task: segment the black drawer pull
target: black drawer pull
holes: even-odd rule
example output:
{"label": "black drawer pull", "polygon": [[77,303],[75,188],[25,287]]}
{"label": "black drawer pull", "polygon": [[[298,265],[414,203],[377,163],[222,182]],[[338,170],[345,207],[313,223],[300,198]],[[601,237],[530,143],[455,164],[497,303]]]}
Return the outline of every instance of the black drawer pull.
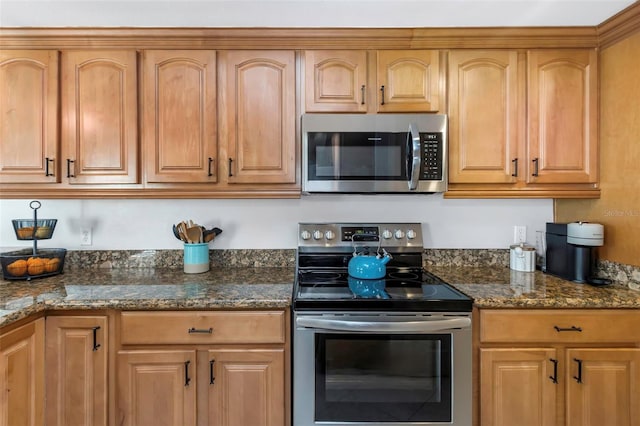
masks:
{"label": "black drawer pull", "polygon": [[582,328],[581,327],[573,326],[569,327],[571,328],[563,328],[556,326],[554,326],[554,329],[558,332],[582,332]]}
{"label": "black drawer pull", "polygon": [[232,171],[232,166],[233,160],[234,159],[230,158],[228,160],[228,176],[231,177],[233,176]]}
{"label": "black drawer pull", "polygon": [[385,87],[383,84],[380,89],[381,93],[381,105],[385,105]]}
{"label": "black drawer pull", "polygon": [[208,175],[209,177],[213,176],[212,170],[212,166],[213,162],[214,161],[212,157],[208,157]]}
{"label": "black drawer pull", "polygon": [[531,161],[534,163],[534,170],[532,174],[533,177],[538,177],[539,175],[539,158],[536,158]]}
{"label": "black drawer pull", "polygon": [[101,329],[100,328],[100,326],[95,326],[97,327],[93,327],[92,332],[93,330],[93,351],[97,351],[98,349],[101,345],[97,343],[97,330]]}
{"label": "black drawer pull", "polygon": [[558,360],[550,358],[549,361],[551,361],[553,364],[553,375],[549,377],[554,384],[557,384],[558,382]]}
{"label": "black drawer pull", "polygon": [[197,329],[193,327],[189,329],[188,328],[188,333],[191,334],[199,333],[202,334],[212,334],[213,332],[213,328],[203,329]]}
{"label": "black drawer pull", "polygon": [[50,173],[49,164],[54,162],[54,159],[47,157],[45,157],[45,176],[54,176],[54,173]]}
{"label": "black drawer pull", "polygon": [[578,365],[578,372],[577,376],[573,376],[577,383],[582,383],[582,360],[575,358],[572,360],[575,361]]}
{"label": "black drawer pull", "polygon": [[518,158],[514,158],[512,161],[513,167],[513,173],[510,175],[513,177],[517,177],[518,175]]}
{"label": "black drawer pull", "polygon": [[67,160],[67,178],[71,178],[76,176],[75,175],[71,170],[71,166],[76,162],[74,160],[68,159]]}
{"label": "black drawer pull", "polygon": [[365,103],[365,85],[362,85],[361,88],[361,105],[364,105]]}
{"label": "black drawer pull", "polygon": [[215,381],[214,370],[214,366],[215,360],[210,360],[210,384],[213,385]]}

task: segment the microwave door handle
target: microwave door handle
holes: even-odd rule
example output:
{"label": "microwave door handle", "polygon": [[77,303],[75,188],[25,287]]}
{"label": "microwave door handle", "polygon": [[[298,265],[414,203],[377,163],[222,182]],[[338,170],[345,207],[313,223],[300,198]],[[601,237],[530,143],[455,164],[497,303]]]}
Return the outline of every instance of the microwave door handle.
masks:
{"label": "microwave door handle", "polygon": [[454,318],[443,320],[392,322],[338,320],[318,318],[296,318],[296,326],[301,327],[331,331],[372,332],[411,332],[426,333],[456,329],[467,328],[471,326],[471,318]]}
{"label": "microwave door handle", "polygon": [[409,125],[409,129],[407,137],[408,143],[407,149],[411,152],[411,162],[410,179],[408,183],[409,190],[417,190],[421,165],[420,140],[420,136],[416,125],[412,123]]}

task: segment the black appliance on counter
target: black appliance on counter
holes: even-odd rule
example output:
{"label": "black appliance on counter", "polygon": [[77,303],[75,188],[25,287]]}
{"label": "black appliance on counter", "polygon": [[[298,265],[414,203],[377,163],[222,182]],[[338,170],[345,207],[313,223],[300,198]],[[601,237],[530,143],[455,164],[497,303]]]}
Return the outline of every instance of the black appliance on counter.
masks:
{"label": "black appliance on counter", "polygon": [[546,223],[546,268],[545,272],[567,280],[599,286],[610,284],[610,280],[596,277],[597,261],[597,247],[602,246],[604,242],[604,229],[602,224],[582,222],[572,223]]}
{"label": "black appliance on counter", "polygon": [[[441,425],[471,426],[471,318],[472,300],[422,267],[423,244],[421,223],[300,223],[298,233],[297,272],[293,293],[292,331],[293,335],[293,425],[298,426],[317,426],[321,424],[375,426]],[[393,257],[386,265],[386,275],[380,279],[357,279],[349,275],[348,266],[354,253],[374,255],[384,250]]]}

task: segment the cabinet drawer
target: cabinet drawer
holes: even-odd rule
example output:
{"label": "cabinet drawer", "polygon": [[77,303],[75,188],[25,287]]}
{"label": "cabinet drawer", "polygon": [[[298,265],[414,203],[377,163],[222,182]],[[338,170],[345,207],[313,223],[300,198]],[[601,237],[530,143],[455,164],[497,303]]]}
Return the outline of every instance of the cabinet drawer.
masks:
{"label": "cabinet drawer", "polygon": [[608,343],[612,342],[623,343],[640,343],[640,311],[628,310],[515,310],[480,310],[480,342],[509,343],[515,342],[584,343]]}
{"label": "cabinet drawer", "polygon": [[122,345],[133,344],[210,344],[251,343],[285,343],[285,326],[284,311],[246,311],[205,312],[195,311],[186,312],[166,311],[155,311],[153,312],[122,312],[121,317],[121,341]]}

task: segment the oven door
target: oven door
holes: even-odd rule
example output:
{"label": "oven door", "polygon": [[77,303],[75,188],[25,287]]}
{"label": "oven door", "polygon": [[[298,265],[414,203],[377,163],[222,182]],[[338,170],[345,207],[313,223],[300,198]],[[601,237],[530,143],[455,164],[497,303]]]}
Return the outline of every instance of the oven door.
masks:
{"label": "oven door", "polygon": [[471,319],[466,313],[458,316],[414,314],[342,314],[338,313],[316,314],[296,313],[294,317],[293,416],[294,426],[335,425],[446,425],[471,426]]}

